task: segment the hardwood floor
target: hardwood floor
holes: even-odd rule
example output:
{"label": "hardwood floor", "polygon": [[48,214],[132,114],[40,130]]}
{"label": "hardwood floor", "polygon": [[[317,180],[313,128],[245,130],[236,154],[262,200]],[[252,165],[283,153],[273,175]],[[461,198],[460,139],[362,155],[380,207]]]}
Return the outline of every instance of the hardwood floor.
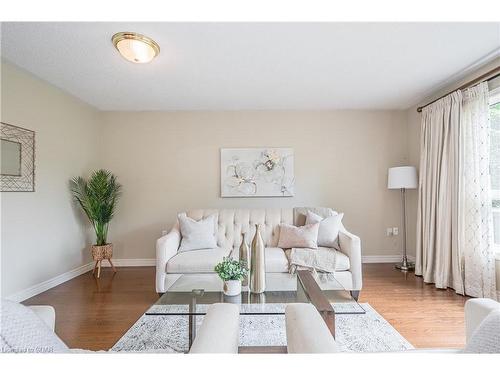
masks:
{"label": "hardwood floor", "polygon": [[[25,305],[46,304],[53,305],[56,310],[56,332],[69,347],[96,350],[108,350],[132,325],[158,297],[154,289],[155,277],[155,267],[121,267],[115,275],[110,268],[103,268],[99,281],[89,272],[25,301]],[[464,347],[465,339],[463,309],[466,298],[458,295],[452,290],[436,290],[433,285],[426,285],[421,278],[394,270],[392,264],[363,264],[363,289],[360,296],[360,302],[368,302],[408,340],[416,347]]]}

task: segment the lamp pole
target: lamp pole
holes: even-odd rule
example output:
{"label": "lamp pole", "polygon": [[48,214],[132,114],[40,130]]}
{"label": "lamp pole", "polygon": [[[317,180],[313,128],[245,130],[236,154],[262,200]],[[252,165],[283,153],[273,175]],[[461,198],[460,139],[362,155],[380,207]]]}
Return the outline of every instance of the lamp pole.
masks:
{"label": "lamp pole", "polygon": [[402,210],[402,214],[403,222],[402,220],[403,228],[403,256],[402,263],[396,264],[395,268],[404,271],[410,271],[414,269],[414,263],[408,262],[407,255],[407,233],[406,226],[407,222],[406,207],[406,188],[401,188]]}

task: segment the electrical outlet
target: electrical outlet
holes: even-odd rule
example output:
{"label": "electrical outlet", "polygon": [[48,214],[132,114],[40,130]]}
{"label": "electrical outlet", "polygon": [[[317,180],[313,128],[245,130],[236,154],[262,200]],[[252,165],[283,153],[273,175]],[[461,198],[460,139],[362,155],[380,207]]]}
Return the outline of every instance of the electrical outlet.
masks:
{"label": "electrical outlet", "polygon": [[399,234],[399,230],[398,227],[394,227],[393,229],[392,227],[392,232],[394,236],[397,236]]}
{"label": "electrical outlet", "polygon": [[393,228],[387,228],[386,231],[386,235],[388,236],[392,236],[393,234]]}

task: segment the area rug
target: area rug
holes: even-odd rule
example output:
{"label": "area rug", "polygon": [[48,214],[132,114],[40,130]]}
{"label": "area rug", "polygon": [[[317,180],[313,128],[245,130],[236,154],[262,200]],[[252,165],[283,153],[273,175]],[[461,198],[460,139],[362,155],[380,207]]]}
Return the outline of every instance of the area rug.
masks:
{"label": "area rug", "polygon": [[[401,351],[413,349],[412,345],[378,313],[367,303],[361,303],[362,308],[367,312],[363,314],[356,314],[336,315],[336,340],[343,352],[384,352]],[[143,315],[110,350],[113,351],[150,351],[159,350],[177,352],[186,352],[188,348],[188,316]],[[285,319],[284,315],[240,315],[240,346],[286,346],[286,340]],[[274,310],[282,310],[281,304],[266,304],[267,308]],[[201,325],[204,316],[197,316],[197,326]]]}

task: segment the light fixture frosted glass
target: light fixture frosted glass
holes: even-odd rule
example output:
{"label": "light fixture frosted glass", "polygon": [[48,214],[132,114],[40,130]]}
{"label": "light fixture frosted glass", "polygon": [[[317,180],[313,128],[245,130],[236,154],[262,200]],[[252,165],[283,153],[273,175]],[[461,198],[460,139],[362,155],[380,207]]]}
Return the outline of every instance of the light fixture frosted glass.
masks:
{"label": "light fixture frosted glass", "polygon": [[147,63],[153,60],[159,53],[160,49],[158,44],[150,38],[140,34],[129,32],[120,32],[112,36],[112,41],[116,48],[125,59],[134,63]]}

